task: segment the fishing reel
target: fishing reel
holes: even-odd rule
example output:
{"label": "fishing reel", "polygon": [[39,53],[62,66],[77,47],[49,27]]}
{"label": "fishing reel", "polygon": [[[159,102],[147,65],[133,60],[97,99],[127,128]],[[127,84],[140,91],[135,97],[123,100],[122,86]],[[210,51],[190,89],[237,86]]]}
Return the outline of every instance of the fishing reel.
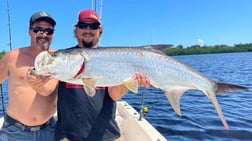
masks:
{"label": "fishing reel", "polygon": [[140,113],[139,120],[143,120],[141,119],[144,118],[148,112],[149,108],[146,106],[144,106],[144,93],[142,93],[141,106]]}

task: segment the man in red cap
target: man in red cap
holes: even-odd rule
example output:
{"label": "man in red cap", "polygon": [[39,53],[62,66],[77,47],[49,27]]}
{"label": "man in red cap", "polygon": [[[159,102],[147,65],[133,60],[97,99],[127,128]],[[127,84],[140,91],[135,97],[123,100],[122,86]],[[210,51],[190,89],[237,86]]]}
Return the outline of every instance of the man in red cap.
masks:
{"label": "man in red cap", "polygon": [[[83,88],[78,85],[68,83],[60,81],[58,87],[58,101],[57,105],[58,119],[55,130],[55,136],[57,141],[100,141],[112,141],[120,137],[120,131],[115,120],[116,100],[119,100],[122,96],[126,94],[128,90],[124,85],[120,85],[111,87],[96,88],[96,94],[92,97],[88,96],[85,92]],[[97,48],[99,40],[103,30],[99,16],[95,11],[88,9],[80,12],[78,17],[78,21],[75,27],[74,32],[78,42],[78,45],[71,48],[79,48],[83,47],[88,48]],[[150,81],[144,76],[140,73],[136,73],[134,77],[138,82],[139,86],[149,87]]]}
{"label": "man in red cap", "polygon": [[[33,66],[36,55],[43,51],[47,50],[52,51],[50,47],[53,38],[54,28],[56,24],[55,20],[45,11],[40,11],[33,14],[30,19],[29,26],[29,32],[31,44],[25,47],[15,49],[10,51],[4,55],[0,62],[0,83],[1,83],[8,78],[8,105],[5,113],[4,114],[4,122],[2,127],[0,131],[0,141],[54,141],[54,130],[55,122],[53,116],[56,111],[56,92],[54,91],[55,87],[51,87],[50,83],[58,83],[54,79],[50,80],[46,78],[34,77],[28,74],[27,73],[31,66]],[[37,82],[36,90],[29,84],[34,82],[33,80]],[[48,85],[41,84],[45,81],[46,81]]]}

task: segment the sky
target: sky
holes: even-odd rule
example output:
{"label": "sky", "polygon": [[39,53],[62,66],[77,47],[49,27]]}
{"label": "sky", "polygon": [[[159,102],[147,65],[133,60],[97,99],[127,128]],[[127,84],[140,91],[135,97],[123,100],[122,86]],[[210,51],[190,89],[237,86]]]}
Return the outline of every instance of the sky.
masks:
{"label": "sky", "polygon": [[[53,40],[51,47],[55,49],[61,49],[76,45],[76,40],[73,34],[74,24],[76,24],[79,11],[88,8],[97,10],[100,15],[104,30],[99,43],[100,46],[139,46],[153,44],[165,44],[182,45],[186,47],[194,45],[210,45],[210,46],[223,44],[232,46],[236,44],[252,42],[252,0],[109,0],[102,0],[102,6],[100,6],[100,0],[96,0],[96,5],[93,0],[45,0],[41,1],[29,0],[9,0],[9,6],[11,41],[12,49],[28,46],[30,45],[30,37],[28,33],[29,19],[34,12],[44,10],[51,14],[57,22]],[[4,50],[9,51],[9,36],[7,0],[0,0],[0,51]]]}

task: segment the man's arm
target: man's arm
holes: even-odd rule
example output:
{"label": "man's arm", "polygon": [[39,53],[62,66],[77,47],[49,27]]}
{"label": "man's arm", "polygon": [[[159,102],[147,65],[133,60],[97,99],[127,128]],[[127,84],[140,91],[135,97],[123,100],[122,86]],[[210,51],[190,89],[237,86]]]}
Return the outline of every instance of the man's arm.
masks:
{"label": "man's arm", "polygon": [[[108,89],[110,97],[115,101],[120,100],[128,91],[128,90],[122,83],[121,85],[110,87]],[[134,79],[138,81],[138,86],[143,86],[147,88],[150,86],[150,80],[147,78],[141,73],[138,72],[133,76],[133,80]]]}
{"label": "man's arm", "polygon": [[2,83],[9,75],[8,61],[9,62],[8,60],[10,60],[11,56],[9,52],[5,54],[0,61],[0,71],[1,69],[0,78],[0,83]]}

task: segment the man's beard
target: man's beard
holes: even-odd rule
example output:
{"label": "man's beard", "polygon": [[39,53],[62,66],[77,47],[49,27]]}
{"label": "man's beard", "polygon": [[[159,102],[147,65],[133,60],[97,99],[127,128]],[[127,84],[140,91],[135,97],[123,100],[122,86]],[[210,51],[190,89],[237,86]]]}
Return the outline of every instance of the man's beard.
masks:
{"label": "man's beard", "polygon": [[41,49],[42,50],[48,50],[50,45],[49,38],[45,37],[46,38],[42,38],[48,42],[44,42],[42,43],[38,40],[42,39],[38,37],[37,40],[37,48]]}
{"label": "man's beard", "polygon": [[83,47],[88,48],[92,48],[94,44],[92,43],[94,42],[87,42],[83,40],[82,41]]}
{"label": "man's beard", "polygon": [[48,50],[49,48],[49,44],[44,45],[40,44],[36,44],[38,45],[36,46],[42,50]]}

